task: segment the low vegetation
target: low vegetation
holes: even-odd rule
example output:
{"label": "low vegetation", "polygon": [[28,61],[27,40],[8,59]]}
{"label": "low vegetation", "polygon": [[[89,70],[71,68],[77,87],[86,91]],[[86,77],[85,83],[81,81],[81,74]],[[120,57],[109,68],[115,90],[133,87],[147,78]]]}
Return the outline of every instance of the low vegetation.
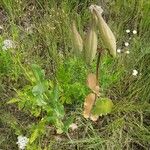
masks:
{"label": "low vegetation", "polygon": [[[129,0],[125,1],[117,0],[108,1],[88,0],[83,1],[77,0],[62,0],[56,1],[52,0],[48,1],[36,0],[27,1],[19,0],[1,0],[0,3],[0,149],[5,150],[15,149],[40,150],[64,150],[62,149],[71,150],[98,150],[148,150],[150,146],[150,78],[150,43],[149,45],[150,25],[149,13],[150,7],[150,2],[146,0]],[[99,24],[99,17],[103,18],[103,24]],[[103,9],[103,13],[100,15],[99,5]],[[109,30],[108,37],[104,34]],[[112,36],[111,40],[107,38]]]}

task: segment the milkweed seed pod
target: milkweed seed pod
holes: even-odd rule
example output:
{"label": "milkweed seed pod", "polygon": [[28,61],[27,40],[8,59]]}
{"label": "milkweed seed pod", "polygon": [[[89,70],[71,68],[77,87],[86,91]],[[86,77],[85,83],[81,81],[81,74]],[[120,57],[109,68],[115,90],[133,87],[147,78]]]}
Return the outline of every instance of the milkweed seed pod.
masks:
{"label": "milkweed seed pod", "polygon": [[95,57],[97,50],[97,34],[95,30],[95,22],[92,22],[91,28],[89,30],[87,34],[87,36],[85,42],[85,52],[84,50],[85,60],[88,65],[89,64],[92,62]]}
{"label": "milkweed seed pod", "polygon": [[94,5],[89,6],[91,7],[90,9],[93,15],[97,17],[97,24],[99,28],[100,34],[101,37],[105,47],[108,48],[110,54],[114,57],[116,57],[116,40],[114,35],[111,30],[107,24],[104,20],[102,16],[103,9],[100,6]]}
{"label": "milkweed seed pod", "polygon": [[83,41],[80,35],[77,30],[75,23],[76,22],[73,22],[72,27],[72,40],[74,48],[74,52],[77,56],[80,55],[83,49]]}

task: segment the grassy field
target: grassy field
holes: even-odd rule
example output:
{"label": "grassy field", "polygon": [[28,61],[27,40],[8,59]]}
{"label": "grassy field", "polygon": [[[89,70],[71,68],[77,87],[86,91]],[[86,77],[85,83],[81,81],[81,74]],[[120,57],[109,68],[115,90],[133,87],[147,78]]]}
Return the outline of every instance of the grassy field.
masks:
{"label": "grassy field", "polygon": [[[0,149],[5,150],[18,150],[17,141],[18,135],[23,135],[28,137],[30,141],[25,149],[32,150],[114,150],[150,150],[150,53],[150,1],[146,0],[56,0],[0,0]],[[85,84],[88,71],[87,67],[83,60],[75,58],[73,54],[73,45],[71,39],[71,24],[73,20],[76,21],[77,27],[83,37],[89,28],[90,13],[88,7],[92,4],[101,5],[104,11],[103,16],[106,21],[114,33],[117,40],[117,49],[121,49],[121,53],[117,53],[117,58],[113,59],[106,53],[102,58],[100,72],[100,86],[101,92],[112,100],[114,104],[112,112],[105,116],[99,117],[98,121],[94,122],[86,119],[82,115],[85,96],[89,91]],[[38,108],[30,91],[39,92],[50,86],[50,99],[56,99],[57,102],[51,107],[47,107],[43,104],[42,97],[38,102]],[[62,127],[62,122],[70,120],[78,126],[76,130],[67,129],[67,122],[63,133],[57,134],[60,130],[56,132],[56,128]],[[44,83],[44,87],[35,85],[35,81],[33,74]],[[9,49],[4,47],[4,40],[9,40],[13,41]],[[49,120],[54,119],[53,124],[45,122],[47,115]],[[90,72],[95,70],[95,60],[90,68]],[[137,70],[137,75],[133,75],[133,70]],[[56,107],[59,109],[54,114],[53,110]],[[133,30],[137,30],[137,34],[132,34]],[[129,42],[129,46],[124,46],[125,42]],[[125,33],[128,28],[131,33]],[[8,103],[10,100],[18,103]],[[101,48],[101,42],[97,45]],[[22,100],[18,102],[18,97]],[[50,118],[52,113],[54,118]],[[57,81],[57,87],[54,86]],[[63,120],[61,123],[60,118]]]}

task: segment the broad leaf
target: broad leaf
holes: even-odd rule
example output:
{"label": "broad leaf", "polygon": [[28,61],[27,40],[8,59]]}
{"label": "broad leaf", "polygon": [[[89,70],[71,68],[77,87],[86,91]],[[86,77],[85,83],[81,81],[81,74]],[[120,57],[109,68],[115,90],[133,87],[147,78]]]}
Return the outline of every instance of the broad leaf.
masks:
{"label": "broad leaf", "polygon": [[113,105],[113,103],[110,99],[106,98],[100,98],[102,99],[98,99],[96,102],[94,107],[92,111],[92,114],[102,116],[102,115],[106,115],[111,112]]}
{"label": "broad leaf", "polygon": [[38,82],[40,82],[44,80],[45,74],[44,70],[41,69],[38,65],[34,64],[32,64],[32,70],[35,77]]}
{"label": "broad leaf", "polygon": [[96,75],[92,73],[88,74],[87,80],[87,84],[90,89],[94,89],[97,83],[96,80]]}
{"label": "broad leaf", "polygon": [[84,106],[84,110],[83,115],[85,118],[89,118],[90,116],[91,111],[94,103],[95,101],[95,94],[94,93],[90,93],[85,99]]}
{"label": "broad leaf", "polygon": [[65,120],[64,125],[64,130],[63,128],[64,132],[68,132],[69,126],[73,123],[74,117],[75,116],[71,116]]}
{"label": "broad leaf", "polygon": [[87,78],[87,85],[92,91],[98,95],[99,95],[99,85],[98,87],[97,82],[96,75],[92,73],[90,73]]}
{"label": "broad leaf", "polygon": [[36,104],[39,106],[43,106],[47,104],[45,101],[44,97],[42,96],[44,95],[40,95],[35,97],[36,101]]}
{"label": "broad leaf", "polygon": [[64,106],[60,104],[55,105],[56,107],[57,108],[53,108],[53,111],[56,115],[56,117],[61,118],[63,118],[65,113],[64,110]]}
{"label": "broad leaf", "polygon": [[34,96],[40,95],[44,93],[48,88],[48,82],[46,81],[44,81],[37,84],[37,85],[33,87],[32,92]]}
{"label": "broad leaf", "polygon": [[55,123],[55,125],[57,129],[57,134],[59,134],[63,133],[64,126],[63,122],[59,119],[56,118]]}

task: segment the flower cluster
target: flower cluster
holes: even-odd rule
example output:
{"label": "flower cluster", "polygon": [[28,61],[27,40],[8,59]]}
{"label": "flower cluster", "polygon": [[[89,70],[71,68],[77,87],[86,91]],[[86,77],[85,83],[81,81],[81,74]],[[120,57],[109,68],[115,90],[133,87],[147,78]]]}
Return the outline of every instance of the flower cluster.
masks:
{"label": "flower cluster", "polygon": [[138,72],[138,71],[134,69],[132,72],[133,77],[134,76],[137,76]]}
{"label": "flower cluster", "polygon": [[[130,44],[128,43],[130,42],[124,42],[125,49],[118,48],[116,51],[118,52],[116,53],[121,53],[130,54],[130,52],[128,48]],[[140,75],[139,72],[135,69],[133,69],[132,72],[132,76],[136,77],[136,76]],[[132,38],[130,35],[132,35],[130,34],[131,32],[131,30],[129,29],[125,30],[125,31],[130,37],[129,38],[130,41]],[[135,30],[133,30],[132,33],[133,34],[135,35],[136,33],[137,35],[137,31]]]}
{"label": "flower cluster", "polygon": [[[137,31],[135,30],[132,31],[133,34],[137,34]],[[130,33],[130,30],[128,29],[127,28],[126,33]]]}
{"label": "flower cluster", "polygon": [[[126,42],[123,44],[127,47],[130,45],[128,44],[130,43]],[[136,32],[138,31],[134,30],[132,32],[134,35],[138,33]],[[130,32],[129,28],[128,30],[127,28],[126,33],[129,34]],[[128,38],[131,39],[131,38],[132,37]]]}
{"label": "flower cluster", "polygon": [[[118,48],[117,51],[117,53],[122,53],[124,51],[122,49]],[[129,42],[124,42],[124,46],[127,47],[129,47],[130,43],[129,45]],[[124,31],[127,33],[128,35],[131,31],[128,29]],[[131,51],[127,50],[123,53],[128,54],[130,54],[130,52]],[[138,31],[134,30],[132,32],[134,35],[138,33],[136,32]],[[129,41],[131,38],[132,37],[129,37]]]}
{"label": "flower cluster", "polygon": [[26,146],[29,141],[30,140],[26,137],[21,135],[17,137],[19,138],[18,139],[17,143],[20,150],[24,150]]}
{"label": "flower cluster", "polygon": [[5,50],[12,48],[15,48],[15,45],[13,41],[8,39],[7,39],[3,41],[3,44],[2,49]]}

